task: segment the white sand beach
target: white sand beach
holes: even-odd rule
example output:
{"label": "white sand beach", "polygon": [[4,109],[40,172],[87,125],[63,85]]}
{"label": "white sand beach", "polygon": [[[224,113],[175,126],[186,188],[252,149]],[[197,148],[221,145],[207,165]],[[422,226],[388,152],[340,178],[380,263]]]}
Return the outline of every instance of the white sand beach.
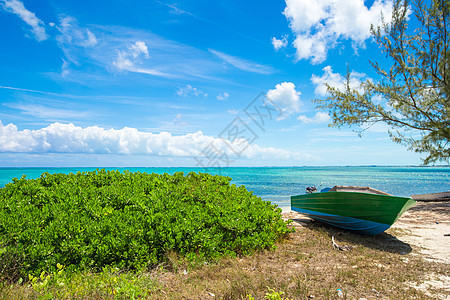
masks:
{"label": "white sand beach", "polygon": [[444,202],[419,202],[403,214],[392,227],[406,230],[405,234],[395,236],[400,240],[411,245],[416,252],[422,255],[424,259],[432,261],[450,264],[450,201]]}
{"label": "white sand beach", "polygon": [[[398,239],[410,245],[413,249],[413,253],[423,256],[424,259],[432,261],[450,264],[450,201],[442,201],[440,202],[419,202],[403,214],[394,224],[388,232],[393,235]],[[282,212],[285,219],[292,219],[296,221],[293,225],[297,227],[305,226],[311,219],[304,215],[285,209]],[[396,228],[402,229],[399,234],[395,230]]]}
{"label": "white sand beach", "polygon": [[[413,251],[406,255],[404,261],[408,263],[408,255],[417,255],[428,261],[445,264],[450,268],[450,201],[443,201],[439,202],[419,202],[402,215],[387,232],[399,240],[410,245]],[[408,285],[422,291],[424,294],[437,299],[450,299],[450,276],[431,274],[424,274],[424,280],[421,282],[409,282]],[[306,226],[311,219],[301,214],[295,212],[284,210],[283,215],[285,219],[291,219],[296,221],[292,224],[297,227]],[[435,292],[430,293],[430,288]]]}

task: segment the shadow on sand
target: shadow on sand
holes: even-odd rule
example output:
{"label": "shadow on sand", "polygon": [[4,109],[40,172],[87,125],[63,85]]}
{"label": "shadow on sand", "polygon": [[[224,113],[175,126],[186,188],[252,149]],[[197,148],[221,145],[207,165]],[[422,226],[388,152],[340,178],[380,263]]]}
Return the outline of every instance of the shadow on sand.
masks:
{"label": "shadow on sand", "polygon": [[[320,230],[326,232],[330,237],[330,241],[333,236],[337,244],[345,244],[353,246],[359,246],[359,245],[373,249],[386,252],[404,255],[409,253],[412,251],[412,247],[408,244],[398,239],[394,236],[385,232],[375,236],[366,235],[355,233],[351,231],[334,227],[325,223],[318,221],[311,221],[307,223],[307,227],[314,230]],[[297,219],[292,221],[297,222]]]}
{"label": "shadow on sand", "polygon": [[450,211],[450,201],[430,202],[420,202],[418,201],[415,206],[409,208],[408,212],[412,213],[413,214],[415,213],[430,212],[436,215],[441,216],[447,216],[447,218]]}

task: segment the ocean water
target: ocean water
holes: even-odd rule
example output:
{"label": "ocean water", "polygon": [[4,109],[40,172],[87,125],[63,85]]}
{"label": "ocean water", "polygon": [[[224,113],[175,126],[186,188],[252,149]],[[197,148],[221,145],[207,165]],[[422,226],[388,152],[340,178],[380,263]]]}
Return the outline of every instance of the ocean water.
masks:
{"label": "ocean water", "polygon": [[[304,194],[307,186],[315,186],[319,189],[336,185],[346,185],[369,186],[384,191],[393,195],[402,196],[450,191],[450,167],[387,167],[382,166],[366,167],[362,166],[356,167],[351,167],[253,167],[211,168],[207,169],[199,168],[104,168],[108,170],[118,169],[122,171],[127,170],[132,172],[163,173],[171,174],[181,171],[185,173],[194,172],[207,172],[213,174],[218,174],[231,177],[233,184],[242,185],[264,200],[269,201],[286,210],[290,207],[290,195]],[[19,178],[23,175],[30,179],[39,177],[43,172],[56,173],[71,173],[95,170],[97,168],[0,168],[0,188],[11,181],[14,177]]]}

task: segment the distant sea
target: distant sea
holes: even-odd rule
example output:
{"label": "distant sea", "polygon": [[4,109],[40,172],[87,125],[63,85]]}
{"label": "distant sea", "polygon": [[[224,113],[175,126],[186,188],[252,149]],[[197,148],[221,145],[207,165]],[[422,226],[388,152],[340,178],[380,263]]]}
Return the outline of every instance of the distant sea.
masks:
{"label": "distant sea", "polygon": [[[205,169],[201,168],[145,168],[141,167],[123,168],[103,168],[109,170],[128,170],[132,172],[163,173],[188,172],[207,172],[211,174],[217,174],[232,177],[232,184],[242,185],[264,200],[269,201],[286,210],[290,207],[290,195],[304,194],[306,186],[315,186],[319,189],[336,185],[346,185],[369,186],[397,196],[410,196],[414,194],[423,194],[450,191],[450,167],[406,167],[384,166],[351,166],[349,167],[248,167],[214,168]],[[37,178],[44,172],[55,173],[75,173],[95,170],[97,168],[0,168],[0,188],[11,182],[14,177],[19,178],[23,175],[30,179]]]}

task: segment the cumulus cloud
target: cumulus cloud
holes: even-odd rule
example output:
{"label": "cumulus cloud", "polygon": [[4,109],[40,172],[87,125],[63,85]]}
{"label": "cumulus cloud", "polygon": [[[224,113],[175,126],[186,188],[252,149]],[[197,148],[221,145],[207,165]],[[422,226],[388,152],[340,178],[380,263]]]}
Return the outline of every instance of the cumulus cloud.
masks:
{"label": "cumulus cloud", "polygon": [[[73,124],[53,123],[46,127],[36,130],[19,130],[15,124],[3,125],[0,120],[0,152],[29,153],[59,153],[114,154],[144,154],[162,156],[191,157],[201,157],[205,155],[204,150],[214,144],[214,148],[230,157],[236,156],[232,150],[224,140],[205,135],[200,131],[183,135],[175,136],[167,132],[163,132],[156,134],[140,131],[134,128],[106,129],[96,126],[82,128]],[[233,141],[241,145],[247,143],[246,150],[242,153],[242,157],[249,158],[274,158],[299,160],[310,156],[304,154],[268,147],[261,147],[254,144],[250,144],[243,138],[242,141]]]}
{"label": "cumulus cloud", "polygon": [[216,100],[223,101],[229,98],[229,94],[225,92],[223,93],[222,93],[218,95],[217,96],[216,98],[218,99]]}
{"label": "cumulus cloud", "polygon": [[138,41],[129,48],[130,51],[129,52],[132,57],[135,58],[139,57],[141,54],[145,56],[147,59],[149,56],[149,54],[148,49],[144,41]]}
{"label": "cumulus cloud", "polygon": [[205,93],[197,88],[193,87],[189,84],[184,87],[179,87],[176,93],[180,96],[183,97],[196,96],[194,97],[202,96],[207,97],[207,95],[209,94]]}
{"label": "cumulus cloud", "polygon": [[274,37],[273,37],[271,41],[273,46],[275,47],[273,48],[277,51],[282,48],[284,48],[286,47],[288,43],[287,38],[285,35],[281,40]]}
{"label": "cumulus cloud", "polygon": [[40,19],[36,17],[36,15],[25,8],[23,2],[16,0],[4,0],[0,2],[3,8],[7,11],[15,14],[19,16],[24,22],[30,26],[33,33],[37,41],[42,41],[48,38],[47,32],[46,34],[44,23]]}
{"label": "cumulus cloud", "polygon": [[244,71],[262,74],[270,74],[274,73],[274,69],[272,67],[260,64],[244,59],[226,54],[222,52],[210,49],[208,49],[210,52],[231,65],[239,69]]}
{"label": "cumulus cloud", "polygon": [[297,118],[302,122],[307,124],[310,123],[324,123],[329,121],[330,120],[330,116],[326,113],[324,112],[316,112],[316,114],[311,118],[310,118],[305,115],[301,115]]}
{"label": "cumulus cloud", "polygon": [[326,58],[327,46],[324,42],[324,38],[322,33],[318,33],[312,36],[307,34],[298,34],[294,40],[293,44],[296,49],[296,56],[297,60],[307,59],[311,58],[312,62],[316,63],[324,61]]}
{"label": "cumulus cloud", "polygon": [[342,39],[351,40],[355,45],[364,46],[364,42],[370,37],[370,28],[371,24],[377,25],[381,23],[382,15],[388,22],[392,14],[392,0],[376,0],[369,8],[364,4],[364,0],[321,0],[317,1],[303,0],[286,0],[286,7],[283,13],[289,22],[290,28],[296,37],[293,44],[296,49],[296,57],[298,60],[305,59],[310,59],[312,63],[318,63],[322,62],[326,59],[327,51],[335,46],[338,41]]}
{"label": "cumulus cloud", "polygon": [[[326,66],[323,70],[323,76],[318,76],[313,74],[311,78],[312,83],[316,86],[315,89],[315,94],[321,96],[328,96],[326,84],[343,91],[345,87],[346,79],[345,77],[338,73],[333,73],[332,66]],[[365,74],[356,72],[351,72],[350,77],[350,87],[354,89],[359,89],[363,80],[366,76]]]}
{"label": "cumulus cloud", "polygon": [[281,119],[286,118],[292,114],[298,112],[302,103],[300,99],[301,92],[295,89],[295,85],[291,82],[282,82],[284,83],[277,84],[274,89],[268,91],[266,95],[268,99],[272,101],[282,110]]}
{"label": "cumulus cloud", "polygon": [[82,128],[73,124],[53,123],[47,127],[36,130],[25,130],[21,131],[13,124],[4,125],[0,122],[0,152],[16,152],[39,153],[45,152],[68,153],[99,153],[104,154],[108,153],[121,154],[148,154],[182,156],[195,155],[199,153],[198,146],[194,144],[205,145],[212,139],[199,132],[182,136],[173,136],[169,133],[163,132],[156,134],[141,132],[136,129],[126,127],[120,130],[110,129],[106,129],[96,126]]}

